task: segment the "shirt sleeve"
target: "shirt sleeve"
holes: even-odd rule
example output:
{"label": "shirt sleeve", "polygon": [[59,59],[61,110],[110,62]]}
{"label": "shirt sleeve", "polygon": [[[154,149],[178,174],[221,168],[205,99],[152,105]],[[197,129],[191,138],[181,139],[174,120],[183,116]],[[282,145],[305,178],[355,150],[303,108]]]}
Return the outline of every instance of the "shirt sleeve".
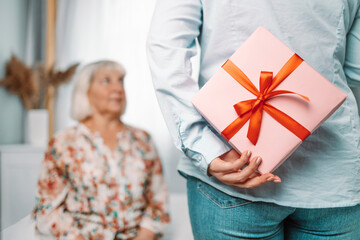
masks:
{"label": "shirt sleeve", "polygon": [[96,237],[105,237],[105,239],[113,239],[115,234],[108,230],[103,228],[101,225],[75,219],[73,215],[67,211],[65,202],[70,186],[67,171],[67,165],[64,160],[66,153],[66,147],[56,147],[57,143],[57,139],[55,138],[50,141],[48,150],[45,155],[40,172],[36,194],[36,204],[32,214],[32,216],[35,220],[35,228],[38,238],[42,239],[51,236],[57,239],[64,239],[69,240],[76,239],[79,235],[84,237],[84,239],[96,239]]}
{"label": "shirt sleeve", "polygon": [[147,161],[151,162],[147,166],[147,170],[149,173],[146,185],[145,194],[147,205],[144,211],[140,226],[148,229],[155,233],[158,237],[162,236],[166,228],[170,221],[169,208],[169,199],[168,190],[165,181],[162,169],[162,165],[157,153],[154,144],[149,137],[149,141],[151,150],[154,154],[155,158]]}
{"label": "shirt sleeve", "polygon": [[196,40],[200,33],[202,22],[202,8],[200,0],[184,0],[180,1],[172,0],[159,0],[155,9],[148,37],[147,48],[148,60],[155,90],[161,110],[170,133],[175,143],[176,147],[183,151],[203,173],[207,173],[208,166],[212,160],[230,150],[230,147],[223,142],[210,128],[206,122],[191,104],[191,98],[197,93],[199,89],[197,81],[191,77],[192,69],[192,65],[190,59],[197,54],[196,44]]}
{"label": "shirt sleeve", "polygon": [[348,34],[347,35],[346,56],[345,60],[344,69],[347,79],[348,83],[350,87],[360,87],[360,53],[359,55],[360,49],[360,12],[358,8],[357,14],[354,20],[351,28]]}

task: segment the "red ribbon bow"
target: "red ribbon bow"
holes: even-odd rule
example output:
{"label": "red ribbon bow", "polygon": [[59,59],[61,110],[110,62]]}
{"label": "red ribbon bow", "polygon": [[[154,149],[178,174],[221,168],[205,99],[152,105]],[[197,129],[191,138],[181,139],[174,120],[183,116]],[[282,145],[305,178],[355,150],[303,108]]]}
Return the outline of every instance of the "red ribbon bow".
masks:
{"label": "red ribbon bow", "polygon": [[276,87],[290,75],[303,61],[296,53],[285,64],[273,79],[273,72],[262,71],[260,75],[260,91],[256,88],[246,75],[230,60],[226,61],[222,68],[247,90],[254,94],[257,98],[249,100],[242,101],[234,105],[235,110],[239,117],[235,120],[227,127],[221,133],[224,138],[228,141],[238,132],[250,118],[250,122],[247,137],[256,146],[260,130],[263,111],[264,110],[277,121],[303,141],[310,135],[309,131],[295,120],[266,101],[281,94],[296,94],[310,102],[309,98],[294,92],[285,90],[279,90],[273,91]]}

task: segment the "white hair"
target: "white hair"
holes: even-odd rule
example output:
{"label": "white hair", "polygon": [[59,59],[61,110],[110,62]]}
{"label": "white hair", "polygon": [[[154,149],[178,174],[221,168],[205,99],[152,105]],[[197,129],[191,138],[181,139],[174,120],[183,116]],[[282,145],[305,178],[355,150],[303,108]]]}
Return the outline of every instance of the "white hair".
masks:
{"label": "white hair", "polygon": [[106,68],[110,70],[116,70],[125,77],[126,72],[122,65],[114,61],[104,60],[99,61],[85,65],[78,73],[75,78],[75,85],[73,93],[72,103],[71,110],[71,117],[79,122],[92,115],[91,107],[89,102],[87,93],[90,87],[94,75],[98,70],[102,68]]}

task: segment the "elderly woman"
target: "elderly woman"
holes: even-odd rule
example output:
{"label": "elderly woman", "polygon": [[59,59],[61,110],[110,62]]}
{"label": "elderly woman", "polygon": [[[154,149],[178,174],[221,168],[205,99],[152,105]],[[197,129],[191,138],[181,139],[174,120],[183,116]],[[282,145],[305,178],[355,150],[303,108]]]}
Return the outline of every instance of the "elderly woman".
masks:
{"label": "elderly woman", "polygon": [[121,239],[148,240],[155,239],[163,233],[164,228],[169,222],[167,188],[165,184],[160,160],[150,136],[144,131],[124,124],[120,119],[126,104],[124,87],[123,83],[125,72],[122,66],[115,62],[109,61],[102,61],[86,65],[79,74],[73,97],[72,117],[79,121],[78,125],[60,132],[51,140],[42,166],[40,178],[38,182],[37,203],[33,213],[36,223],[36,231],[39,236],[50,235],[58,239]]}

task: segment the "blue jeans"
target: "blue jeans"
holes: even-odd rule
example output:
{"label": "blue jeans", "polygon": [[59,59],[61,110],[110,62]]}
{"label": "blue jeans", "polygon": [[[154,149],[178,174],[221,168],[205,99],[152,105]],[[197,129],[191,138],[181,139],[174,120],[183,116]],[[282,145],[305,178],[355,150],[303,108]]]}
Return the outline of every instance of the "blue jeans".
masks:
{"label": "blue jeans", "polygon": [[360,205],[352,207],[314,209],[306,209],[281,206],[275,204],[262,202],[253,202],[243,199],[230,196],[195,178],[191,177],[187,177],[187,185],[189,212],[191,221],[192,229],[195,240],[227,240],[238,239],[295,240],[360,240]]}

